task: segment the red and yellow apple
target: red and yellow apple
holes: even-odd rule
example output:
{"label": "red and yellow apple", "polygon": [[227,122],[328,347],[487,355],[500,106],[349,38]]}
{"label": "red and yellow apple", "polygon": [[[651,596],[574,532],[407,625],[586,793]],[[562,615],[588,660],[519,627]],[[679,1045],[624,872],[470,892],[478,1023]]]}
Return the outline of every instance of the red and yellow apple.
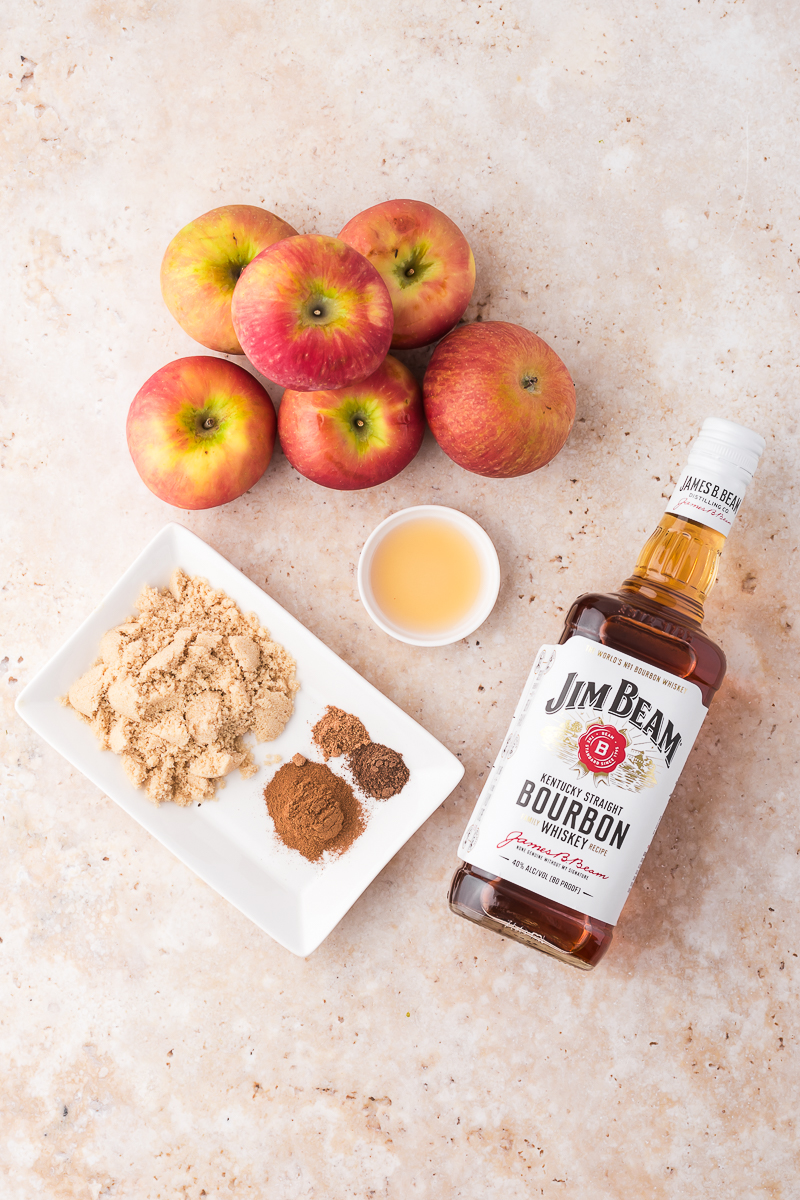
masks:
{"label": "red and yellow apple", "polygon": [[424,379],[424,406],[431,431],[444,452],[467,471],[493,478],[508,478],[527,474],[549,463],[565,443],[575,418],[575,388],[563,360],[539,337],[520,326],[504,321],[466,324],[452,331],[435,349]]}
{"label": "red and yellow apple", "polygon": [[389,355],[375,373],[362,382],[336,390],[310,391],[285,391],[279,409],[278,424],[281,446],[291,465],[304,476],[326,487],[339,490],[363,489],[385,482],[403,470],[419,451],[424,432],[424,418],[420,388],[408,368]]}
{"label": "red and yellow apple", "polygon": [[391,200],[368,208],[350,220],[338,236],[360,252],[377,268],[388,288],[394,311],[393,348],[413,348],[436,341],[457,324],[469,303],[476,277],[474,258],[464,235],[449,217],[428,203],[411,200]]}
{"label": "red and yellow apple", "polygon": [[182,509],[203,509],[218,506],[237,498],[254,485],[266,469],[274,449],[277,421],[272,401],[262,385],[243,368],[224,359],[194,355],[171,362],[151,376],[136,395],[129,410],[126,429],[128,444],[136,469],[147,487],[159,498]]}
{"label": "red and yellow apple", "polygon": [[234,328],[246,355],[261,373],[281,386],[304,391],[340,387],[365,379],[375,371],[390,348],[394,316],[387,288],[376,269],[360,254],[340,240],[324,235],[304,235],[281,240],[261,253],[244,269],[233,295],[232,314]]}
{"label": "red and yellow apple", "polygon": [[298,233],[287,222],[262,208],[248,205],[230,205],[211,210],[188,224],[172,239],[165,253],[161,267],[161,287],[164,300],[172,315],[190,336],[211,350],[228,354],[243,354],[233,327],[230,313],[232,294],[242,271],[259,253],[277,241]]}

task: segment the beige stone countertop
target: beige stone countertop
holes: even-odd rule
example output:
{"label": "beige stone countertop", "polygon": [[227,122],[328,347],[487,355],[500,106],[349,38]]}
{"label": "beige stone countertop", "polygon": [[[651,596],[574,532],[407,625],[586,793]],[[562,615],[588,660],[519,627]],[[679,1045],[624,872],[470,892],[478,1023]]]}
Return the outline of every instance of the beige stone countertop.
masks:
{"label": "beige stone countertop", "polygon": [[[561,1200],[798,1198],[798,636],[797,565],[800,30],[791,0],[428,0],[342,0],[299,7],[287,0],[7,0],[3,10],[0,110],[2,215],[2,558],[0,640],[3,757],[0,934],[0,1194],[4,1200],[171,1200],[175,1198]],[[465,779],[307,960],[291,956],[217,895],[36,736],[14,713],[14,697],[111,587],[151,536],[171,518],[198,533],[464,760]],[[513,481],[489,481],[458,469],[431,440],[396,480],[361,494],[327,492],[299,476],[280,453],[252,491],[221,510],[176,513],[144,489],[128,457],[123,424],[132,396],[157,367],[197,350],[159,298],[159,262],[171,235],[199,213],[230,202],[264,205],[303,232],[334,232],[366,206],[401,195],[430,201],[456,219],[474,248],[479,279],[467,317],[515,321],[541,334],[565,360],[577,385],[578,417],[566,449],[543,471]],[[717,413],[761,430],[768,446],[727,547],[706,622],[727,652],[730,668],[629,900],[607,959],[585,975],[453,917],[444,901],[464,823],[498,749],[537,646],[557,638],[566,609],[579,592],[618,586],[657,520],[702,418]],[[496,611],[468,641],[436,651],[406,647],[373,628],[358,601],[354,569],[366,534],[394,509],[426,501],[453,505],[481,521],[497,545],[504,579]],[[429,351],[404,356],[421,375]]]}

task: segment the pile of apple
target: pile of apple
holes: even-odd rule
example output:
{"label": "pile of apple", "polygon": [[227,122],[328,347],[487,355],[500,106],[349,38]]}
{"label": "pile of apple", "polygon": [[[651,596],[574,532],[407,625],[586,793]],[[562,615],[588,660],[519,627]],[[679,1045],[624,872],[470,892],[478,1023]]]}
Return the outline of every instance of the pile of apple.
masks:
{"label": "pile of apple", "polygon": [[[215,353],[246,356],[262,375],[285,389],[277,418],[269,395],[251,373],[221,357],[194,356],[176,360],[155,373],[138,392],[128,413],[127,438],[134,463],[145,484],[161,499],[186,510],[213,507],[241,496],[261,477],[271,458],[277,433],[287,458],[299,473],[321,485],[339,490],[367,488],[391,479],[408,465],[420,449],[426,417],[436,440],[448,456],[468,471],[498,479],[526,474],[548,463],[565,443],[575,416],[575,389],[564,363],[542,339],[520,326],[498,321],[459,325],[475,285],[475,259],[463,234],[446,215],[425,202],[396,199],[371,207],[350,220],[337,237],[299,234],[279,217],[255,206],[235,205],[211,210],[179,231],[166,250],[161,269],[162,294],[169,310],[189,335]],[[439,340],[420,388],[410,370],[388,351],[429,345]]]}

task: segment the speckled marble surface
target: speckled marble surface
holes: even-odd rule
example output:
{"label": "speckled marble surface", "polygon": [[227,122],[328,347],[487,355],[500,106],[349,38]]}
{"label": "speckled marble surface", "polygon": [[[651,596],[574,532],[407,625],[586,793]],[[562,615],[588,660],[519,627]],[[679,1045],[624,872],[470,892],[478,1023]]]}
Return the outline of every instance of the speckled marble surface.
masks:
{"label": "speckled marble surface", "polygon": [[[3,737],[0,1192],[5,1200],[208,1197],[640,1198],[798,1198],[797,653],[798,136],[800,32],[790,0],[701,0],[697,3],[350,0],[307,6],[229,2],[9,0],[4,8],[0,118],[2,142],[2,663]],[[577,384],[578,420],[566,450],[543,472],[512,482],[488,482],[455,468],[430,440],[405,474],[363,496],[325,492],[297,476],[278,453],[260,484],[224,510],[178,515],[458,754],[467,766],[463,784],[392,862],[313,957],[295,960],[209,889],[35,737],[13,712],[15,694],[103,595],[153,533],[176,515],[143,489],[126,454],[123,420],[133,394],[155,368],[195,349],[159,299],[158,264],[172,233],[203,210],[234,201],[264,204],[303,231],[336,232],[355,211],[397,194],[431,201],[459,221],[475,250],[479,280],[468,316],[520,321],[561,352]],[[655,521],[701,419],[717,412],[761,429],[768,448],[727,549],[706,622],[728,651],[730,670],[632,894],[607,960],[587,977],[451,917],[444,900],[460,834],[538,645],[557,636],[565,608],[579,591],[617,585]],[[394,643],[366,622],[355,590],[354,563],[368,530],[396,507],[430,500],[455,505],[481,520],[497,544],[505,578],[496,612],[468,644],[427,652]]]}

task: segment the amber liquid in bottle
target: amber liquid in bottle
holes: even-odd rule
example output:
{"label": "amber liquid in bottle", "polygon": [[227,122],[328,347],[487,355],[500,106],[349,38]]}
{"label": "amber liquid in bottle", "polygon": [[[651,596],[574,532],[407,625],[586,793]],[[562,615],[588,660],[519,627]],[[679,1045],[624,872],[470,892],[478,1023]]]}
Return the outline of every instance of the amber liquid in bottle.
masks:
{"label": "amber liquid in bottle", "polygon": [[[723,651],[702,632],[705,599],[715,581],[724,535],[705,526],[667,513],[644,547],[633,573],[616,593],[582,595],[568,613],[560,643],[578,635],[625,653],[699,686],[706,709],[725,676],[726,662]],[[451,909],[465,918],[585,970],[593,968],[608,951],[615,927],[537,894],[465,862],[455,873],[448,896]]]}

